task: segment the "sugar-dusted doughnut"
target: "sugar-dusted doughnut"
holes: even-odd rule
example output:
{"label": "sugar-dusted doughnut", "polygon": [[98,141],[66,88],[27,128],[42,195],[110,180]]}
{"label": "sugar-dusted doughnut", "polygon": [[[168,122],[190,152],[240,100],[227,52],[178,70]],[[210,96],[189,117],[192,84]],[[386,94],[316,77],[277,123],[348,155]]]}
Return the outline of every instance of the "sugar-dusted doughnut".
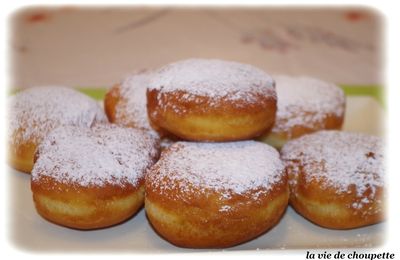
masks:
{"label": "sugar-dusted doughnut", "polygon": [[310,77],[293,77],[282,75],[273,76],[276,84],[277,99],[278,97],[276,119],[272,130],[261,137],[261,140],[280,149],[285,142],[306,134],[321,130],[340,129],[344,121],[345,107],[345,96],[343,90],[334,84]]}
{"label": "sugar-dusted doughnut", "polygon": [[116,84],[108,91],[104,100],[104,108],[110,122],[127,127],[132,127],[142,129],[149,131],[154,131],[148,119],[147,112],[146,90],[152,74],[151,72],[144,72],[142,73],[135,73],[129,76],[119,84]]}
{"label": "sugar-dusted doughnut", "polygon": [[36,161],[31,176],[31,187],[33,194],[33,199],[38,213],[46,219],[63,226],[80,229],[89,229],[100,228],[116,224],[132,216],[143,205],[144,197],[144,178],[145,172],[155,161],[158,157],[158,139],[144,131],[131,128],[124,128],[113,125],[98,125],[90,128],[67,126],[57,128],[51,132],[39,146],[35,157]]}
{"label": "sugar-dusted doughnut", "polygon": [[59,126],[64,125],[72,125],[85,127],[89,127],[97,123],[107,122],[107,119],[103,111],[96,101],[77,91],[66,87],[50,86],[46,87],[35,87],[20,92],[10,97],[8,119],[9,123],[8,136],[8,161],[11,166],[16,169],[24,172],[29,173],[33,166],[33,157],[37,146],[50,131]]}
{"label": "sugar-dusted doughnut", "polygon": [[166,131],[186,140],[201,141],[228,141],[249,139],[262,134],[272,127],[275,118],[276,108],[276,95],[273,79],[263,71],[250,65],[220,60],[194,59],[189,59],[167,65],[158,70],[150,80],[147,92],[147,105],[149,118],[153,124]]}
{"label": "sugar-dusted doughnut", "polygon": [[286,165],[291,192],[290,203],[301,215],[320,226],[337,229],[349,229],[374,224],[383,220],[384,206],[384,169],[383,146],[381,138],[369,135],[331,130],[332,131],[322,131],[303,136],[297,139],[289,141],[281,150],[281,155]]}
{"label": "sugar-dusted doughnut", "polygon": [[161,138],[161,146],[166,147],[174,142],[174,138],[154,125],[151,125],[148,118],[146,92],[149,81],[153,75],[152,71],[146,71],[148,72],[135,73],[129,76],[119,84],[115,84],[107,93],[104,100],[104,106],[105,112],[110,122],[123,126],[142,129],[148,131],[156,136]]}
{"label": "sugar-dusted doughnut", "polygon": [[249,240],[265,232],[278,222],[287,206],[288,202],[289,192],[286,174],[278,152],[273,148],[260,142],[250,141],[239,141],[241,142],[206,143],[177,142],[164,150],[158,162],[151,168],[146,176],[146,190],[145,207],[148,218],[152,225],[159,234],[170,242],[178,246],[194,248],[220,248],[232,246]]}

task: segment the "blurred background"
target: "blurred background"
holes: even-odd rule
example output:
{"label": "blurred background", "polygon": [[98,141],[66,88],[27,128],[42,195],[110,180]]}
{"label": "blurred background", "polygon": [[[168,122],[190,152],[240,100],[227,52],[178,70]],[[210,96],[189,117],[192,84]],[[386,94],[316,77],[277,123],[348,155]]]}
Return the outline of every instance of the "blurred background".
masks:
{"label": "blurred background", "polygon": [[19,10],[10,19],[12,30],[10,45],[12,68],[12,88],[18,88],[54,84],[90,88],[104,88],[118,82],[131,72],[143,69],[156,68],[170,62],[193,57],[227,59],[252,64],[274,74],[309,75],[340,84],[358,87],[378,88],[382,84],[381,21],[379,14],[372,10],[360,8],[272,8],[268,7],[248,8],[216,8],[142,7],[86,8],[70,6],[57,8],[33,7]]}

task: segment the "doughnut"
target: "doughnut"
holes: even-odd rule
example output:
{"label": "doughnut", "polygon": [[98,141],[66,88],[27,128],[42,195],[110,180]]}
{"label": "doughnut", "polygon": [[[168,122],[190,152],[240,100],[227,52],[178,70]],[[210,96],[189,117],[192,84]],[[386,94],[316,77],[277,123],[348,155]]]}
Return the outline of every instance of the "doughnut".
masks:
{"label": "doughnut", "polygon": [[122,126],[142,129],[148,131],[152,134],[161,139],[161,143],[160,144],[163,148],[168,146],[172,143],[174,138],[156,127],[155,125],[151,125],[147,114],[147,107],[146,92],[149,81],[153,74],[150,70],[147,72],[135,73],[129,76],[119,84],[115,84],[107,93],[104,100],[104,106],[105,112],[110,122]]}
{"label": "doughnut", "polygon": [[276,108],[276,94],[273,79],[263,71],[250,65],[220,60],[194,59],[189,59],[167,65],[158,70],[150,80],[147,92],[147,105],[149,118],[152,123],[162,129],[185,140],[196,141],[232,141],[249,139],[261,135],[272,127],[275,118]]}
{"label": "doughnut", "polygon": [[331,83],[308,77],[293,77],[282,75],[273,76],[276,83],[276,90],[278,99],[276,119],[271,131],[263,136],[259,139],[277,148],[281,148],[287,141],[303,135],[321,130],[341,129],[344,120],[345,108],[345,96],[343,90],[339,87]]}
{"label": "doughnut", "polygon": [[148,119],[147,112],[146,90],[152,74],[151,72],[145,72],[143,73],[135,73],[129,76],[119,84],[114,85],[107,93],[104,100],[104,104],[105,112],[110,122],[123,126],[143,129],[149,131],[154,131]]}
{"label": "doughnut", "polygon": [[334,229],[348,229],[366,226],[380,222],[384,219],[384,170],[383,143],[381,138],[358,133],[344,132],[333,130],[326,130],[303,136],[290,141],[284,145],[281,151],[281,156],[285,164],[289,180],[290,192],[290,203],[297,212],[312,222],[323,227]]}
{"label": "doughnut", "polygon": [[289,191],[286,173],[278,152],[273,148],[263,143],[254,141],[240,141],[236,142],[210,143],[176,142],[163,151],[159,160],[148,172],[146,176],[145,193],[146,191],[145,206],[146,214],[153,228],[165,239],[176,246],[194,248],[221,248],[228,247],[242,243],[258,236],[277,224],[288,204]]}
{"label": "doughnut", "polygon": [[9,98],[8,128],[8,161],[9,165],[17,170],[28,173],[32,171],[34,154],[37,146],[50,131],[59,126],[66,125],[72,125],[85,127],[89,127],[97,123],[103,123],[108,121],[101,107],[93,100],[87,96],[70,88],[55,86],[29,88],[14,95]]}
{"label": "doughnut", "polygon": [[31,187],[34,203],[38,213],[44,218],[54,223],[67,227],[78,229],[93,229],[107,227],[121,222],[132,216],[142,207],[144,200],[144,178],[145,172],[155,161],[158,157],[158,140],[153,136],[141,130],[130,128],[124,128],[113,125],[99,124],[91,128],[72,126],[59,127],[53,130],[49,134],[39,146],[35,155],[35,163],[31,175]]}

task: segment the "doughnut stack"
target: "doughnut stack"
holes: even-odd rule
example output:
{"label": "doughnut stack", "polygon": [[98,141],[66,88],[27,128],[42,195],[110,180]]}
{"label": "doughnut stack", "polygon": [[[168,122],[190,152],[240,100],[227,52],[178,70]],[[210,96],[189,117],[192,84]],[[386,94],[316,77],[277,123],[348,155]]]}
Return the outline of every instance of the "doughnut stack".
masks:
{"label": "doughnut stack", "polygon": [[121,222],[133,216],[144,204],[147,217],[151,225],[160,236],[176,246],[194,248],[221,248],[230,247],[253,239],[273,228],[280,221],[289,203],[299,214],[312,222],[323,227],[338,229],[356,228],[377,223],[384,219],[383,144],[380,138],[358,133],[339,132],[344,120],[345,98],[343,91],[334,84],[307,77],[272,76],[254,66],[237,62],[207,59],[190,59],[169,64],[158,69],[133,74],[111,88],[104,98],[104,113],[93,100],[73,90],[61,88],[33,88],[12,97],[9,135],[10,165],[19,170],[31,173],[31,185],[34,203],[39,214],[49,221],[71,228],[84,229],[104,228]]}
{"label": "doughnut stack", "polygon": [[133,92],[142,89],[139,95],[143,98],[146,89],[146,108],[143,103],[140,108],[147,111],[146,124],[162,136],[171,138],[176,141],[162,152],[160,159],[147,173],[145,204],[147,216],[153,227],[161,236],[177,246],[197,248],[229,247],[249,240],[273,227],[279,220],[289,202],[301,215],[320,226],[337,229],[355,228],[376,223],[383,219],[383,168],[382,141],[377,137],[354,133],[339,132],[344,120],[345,96],[342,90],[334,84],[308,77],[271,76],[261,70],[250,65],[218,60],[190,59],[169,64],[159,69],[146,73],[146,82],[138,82],[143,75],[134,75],[110,90],[105,101],[105,108],[110,121],[121,124],[130,121],[137,125],[141,124],[138,116],[132,116],[139,110],[132,99],[139,99]]}
{"label": "doughnut stack", "polygon": [[[273,79],[263,71],[250,65],[218,60],[191,59],[170,64],[150,73],[131,76],[121,84],[115,85],[106,96],[105,109],[110,121],[120,124],[129,124],[147,128],[151,126],[161,136],[171,137],[177,141],[165,149],[157,163],[147,172],[145,190],[145,207],[148,218],[155,230],[163,237],[177,246],[196,248],[219,248],[232,246],[249,240],[258,236],[274,226],[280,219],[288,204],[289,192],[288,183],[283,164],[277,151],[268,145],[251,140],[265,132],[273,126],[277,107],[276,93]],[[133,114],[145,114],[139,110],[147,110],[148,120],[143,120]],[[140,104],[133,99],[147,100],[146,106]]]}

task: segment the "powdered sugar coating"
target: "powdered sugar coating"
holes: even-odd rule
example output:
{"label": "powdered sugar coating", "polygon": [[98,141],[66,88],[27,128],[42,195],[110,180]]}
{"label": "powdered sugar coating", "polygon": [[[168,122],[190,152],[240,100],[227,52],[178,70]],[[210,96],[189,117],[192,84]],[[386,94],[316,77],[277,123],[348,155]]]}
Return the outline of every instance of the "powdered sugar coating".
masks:
{"label": "powdered sugar coating", "polygon": [[282,148],[281,152],[282,158],[295,177],[290,179],[290,186],[294,187],[297,183],[297,177],[300,172],[306,173],[303,181],[307,183],[317,180],[322,181],[322,189],[334,188],[338,194],[348,194],[354,186],[358,200],[349,206],[356,208],[361,208],[360,204],[365,204],[374,199],[378,188],[383,188],[384,184],[384,170],[383,143],[381,138],[364,134],[336,131],[333,130],[329,131],[322,131],[300,137],[300,138],[290,141]]}
{"label": "powdered sugar coating", "polygon": [[107,184],[123,186],[127,184],[135,186],[144,178],[145,171],[154,163],[158,153],[158,140],[152,136],[141,130],[129,128],[125,128],[104,124],[88,128],[69,126],[57,128],[50,133],[40,145],[38,149],[39,155],[32,171],[32,181],[38,181],[43,176],[48,176],[53,178],[60,183],[69,184],[76,184],[84,187],[99,186],[103,186]]}
{"label": "powdered sugar coating", "polygon": [[[284,167],[279,157],[279,153],[273,148],[263,143],[252,141],[242,141],[238,142],[216,143],[204,143],[178,142],[170,146],[162,155],[160,159],[151,169],[146,178],[146,182],[149,182],[153,188],[159,189],[162,195],[172,189],[179,189],[178,198],[185,198],[188,194],[192,194],[200,190],[201,195],[207,190],[216,191],[221,194],[221,199],[228,199],[235,194],[245,194],[248,192],[255,191],[253,199],[256,199],[263,194],[268,193],[274,185],[281,182],[284,175]],[[221,208],[221,210],[229,210],[226,208]]]}
{"label": "powdered sugar coating", "polygon": [[28,89],[10,97],[8,119],[9,123],[8,136],[9,142],[14,145],[25,142],[29,140],[38,143],[53,129],[62,125],[72,125],[89,127],[96,123],[107,122],[107,119],[103,111],[96,101],[81,93],[70,88],[55,86],[48,86],[44,87],[37,87]]}
{"label": "powdered sugar coating", "polygon": [[328,115],[335,115],[343,118],[345,106],[345,96],[343,90],[334,84],[325,82],[320,80],[308,77],[294,77],[278,75],[274,77],[276,84],[276,89],[278,98],[277,107],[276,122],[271,132],[284,132],[290,134],[290,129],[296,126],[302,126],[323,129],[324,125],[323,123]]}
{"label": "powdered sugar coating", "polygon": [[[146,72],[138,72],[131,75],[126,78],[119,87],[120,89],[119,95],[120,101],[116,104],[115,111],[115,123],[122,126],[134,127],[139,129],[143,129],[158,138],[160,138],[160,134],[151,127],[149,120],[147,110],[147,102],[146,93],[148,84],[150,79],[153,75],[153,71],[148,71]],[[159,145],[163,148],[167,147],[174,142],[166,137],[162,137]]]}
{"label": "powdered sugar coating", "polygon": [[146,92],[149,81],[152,76],[151,72],[146,73],[140,73],[134,74],[128,77],[124,80],[120,86],[120,92],[119,94],[122,102],[118,102],[115,109],[116,111],[115,117],[118,124],[129,125],[129,124],[133,125],[138,128],[144,129],[150,131],[154,131],[150,125],[149,120],[147,114],[147,105]]}
{"label": "powdered sugar coating", "polygon": [[244,101],[238,105],[257,102],[260,95],[270,97],[276,99],[274,80],[265,72],[253,66],[236,62],[218,60],[214,59],[189,59],[187,60],[179,61],[165,66],[158,70],[150,81],[149,86],[149,90],[158,90],[159,94],[183,91],[185,94],[180,97],[183,100],[195,102],[198,97],[206,97],[210,98],[209,106],[214,106],[222,101]]}

